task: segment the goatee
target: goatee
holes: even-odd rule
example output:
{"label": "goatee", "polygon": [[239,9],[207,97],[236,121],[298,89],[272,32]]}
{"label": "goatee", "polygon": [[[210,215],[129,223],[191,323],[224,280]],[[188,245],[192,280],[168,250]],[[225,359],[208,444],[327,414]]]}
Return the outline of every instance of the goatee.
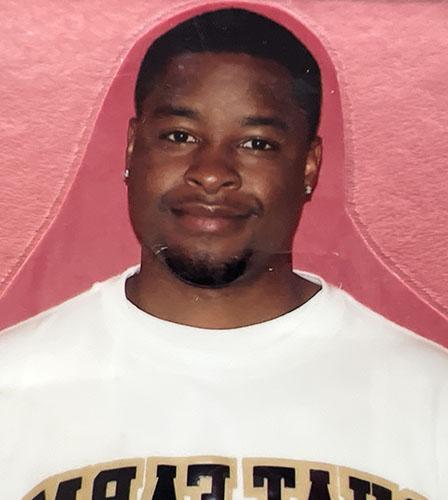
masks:
{"label": "goatee", "polygon": [[247,267],[253,252],[250,250],[245,251],[241,256],[236,256],[222,262],[215,262],[210,257],[206,255],[191,257],[165,247],[158,257],[162,257],[167,266],[176,277],[186,283],[193,286],[207,288],[221,288],[230,284],[243,275]]}

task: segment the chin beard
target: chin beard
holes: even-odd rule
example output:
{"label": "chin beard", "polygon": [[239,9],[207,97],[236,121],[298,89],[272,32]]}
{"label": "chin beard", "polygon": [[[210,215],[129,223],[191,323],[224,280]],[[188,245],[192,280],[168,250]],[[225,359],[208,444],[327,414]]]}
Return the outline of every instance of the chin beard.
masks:
{"label": "chin beard", "polygon": [[233,257],[223,262],[214,262],[209,256],[205,255],[195,257],[191,257],[176,251],[166,248],[164,248],[160,255],[169,269],[177,278],[190,285],[198,287],[209,288],[221,288],[227,286],[244,274],[253,253],[250,249],[246,251],[240,256]]}

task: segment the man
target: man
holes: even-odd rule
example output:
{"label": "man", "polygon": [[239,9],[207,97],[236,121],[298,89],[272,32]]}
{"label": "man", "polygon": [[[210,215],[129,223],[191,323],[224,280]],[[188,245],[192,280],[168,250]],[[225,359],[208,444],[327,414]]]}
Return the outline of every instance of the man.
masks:
{"label": "man", "polygon": [[445,500],[448,489],[448,357],[440,348],[385,320],[318,277],[291,271],[291,242],[303,205],[316,183],[321,157],[321,143],[316,134],[321,96],[319,67],[307,49],[284,28],[263,17],[244,10],[224,9],[190,19],[159,38],[150,48],[142,64],[136,85],[136,117],[130,120],[125,177],[128,190],[131,221],[142,248],[140,269],[129,271],[9,331],[0,338],[2,448],[0,454],[1,499],[65,500],[104,499],[223,499],[378,500]]}

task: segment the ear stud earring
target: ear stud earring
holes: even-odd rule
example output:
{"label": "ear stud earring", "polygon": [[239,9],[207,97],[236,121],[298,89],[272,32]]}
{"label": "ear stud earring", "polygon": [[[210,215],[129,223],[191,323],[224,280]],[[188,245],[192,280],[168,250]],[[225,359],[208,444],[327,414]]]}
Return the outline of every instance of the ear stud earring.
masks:
{"label": "ear stud earring", "polygon": [[125,183],[129,177],[130,173],[129,169],[127,167],[124,171],[123,176]]}
{"label": "ear stud earring", "polygon": [[312,193],[313,189],[311,185],[306,185],[304,189],[305,190],[305,194],[308,196]]}

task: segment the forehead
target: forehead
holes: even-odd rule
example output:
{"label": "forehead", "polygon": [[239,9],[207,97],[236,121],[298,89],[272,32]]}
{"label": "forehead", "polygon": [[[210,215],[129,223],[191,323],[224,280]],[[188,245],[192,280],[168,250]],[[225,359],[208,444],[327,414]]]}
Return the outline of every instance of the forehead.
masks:
{"label": "forehead", "polygon": [[261,108],[272,109],[287,116],[302,114],[297,102],[294,97],[293,86],[293,79],[288,70],[277,62],[239,53],[185,53],[172,58],[157,77],[152,90],[145,101],[155,102],[188,99],[207,101],[208,106],[212,101],[228,111],[231,104],[237,104]]}

